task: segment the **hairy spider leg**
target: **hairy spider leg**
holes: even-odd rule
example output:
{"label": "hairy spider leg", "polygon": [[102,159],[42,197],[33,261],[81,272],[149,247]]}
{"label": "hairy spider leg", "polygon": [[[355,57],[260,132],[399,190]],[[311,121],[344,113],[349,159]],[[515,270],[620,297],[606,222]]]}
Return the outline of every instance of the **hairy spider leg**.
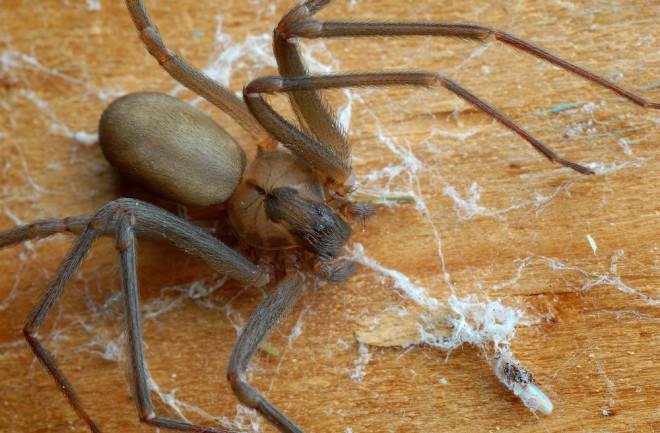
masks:
{"label": "hairy spider leg", "polygon": [[[461,38],[482,42],[489,40],[500,41],[575,74],[611,91],[642,107],[660,109],[660,103],[651,102],[585,69],[568,62],[533,44],[501,31],[480,25],[433,22],[335,22],[319,20],[311,17],[335,0],[308,0],[294,8],[283,17],[274,33],[274,48],[282,76],[300,76],[299,85],[282,92],[288,92],[299,119],[303,120],[316,138],[333,143],[335,148],[342,148],[338,140],[333,138],[342,132],[329,108],[314,90],[325,88],[335,88],[365,86],[426,85],[439,84],[525,139],[538,151],[551,160],[584,174],[595,174],[592,170],[561,157],[496,109],[452,80],[435,73],[421,73],[417,78],[405,73],[396,74],[382,73],[351,74],[332,76],[321,79],[328,85],[313,81],[306,81],[302,76],[309,75],[297,48],[299,38],[383,37],[394,36],[432,36]],[[278,126],[273,126],[272,109],[268,110],[260,103],[245,99],[253,113],[276,138],[283,128],[291,129],[295,126],[278,122]],[[253,84],[243,95],[252,95]],[[313,140],[306,139],[316,148],[320,145]],[[275,93],[270,88],[263,93]],[[335,135],[324,132],[332,129]],[[290,132],[286,137],[297,135]],[[278,128],[274,133],[271,127]],[[419,77],[423,83],[416,82]],[[396,82],[398,76],[402,81]]]}
{"label": "hairy spider leg", "polygon": [[257,411],[274,426],[283,432],[294,433],[302,433],[304,432],[274,406],[253,387],[246,382],[245,372],[251,359],[258,349],[261,341],[274,331],[287,316],[303,292],[304,286],[302,278],[298,270],[293,267],[287,270],[287,274],[259,305],[243,328],[233,348],[227,370],[227,377],[235,394],[244,405]]}
{"label": "hairy spider leg", "polygon": [[[258,267],[199,227],[156,206],[133,199],[118,199],[103,206],[90,217],[79,217],[62,220],[53,219],[37,221],[0,234],[0,249],[33,238],[39,238],[62,232],[80,233],[22,330],[26,340],[41,363],[56,382],[71,405],[94,433],[101,431],[85,411],[73,388],[58,367],[50,354],[39,341],[38,332],[52,308],[60,297],[65,286],[99,236],[114,234],[116,248],[118,253],[133,394],[141,421],[157,427],[193,432],[230,433],[226,430],[199,426],[173,419],[156,416],[148,385],[149,374],[144,356],[139,303],[139,292],[137,272],[136,238],[141,235],[147,238],[169,242],[205,262],[215,269],[247,285],[264,286],[269,279]],[[254,354],[241,349],[239,360],[249,359]],[[241,362],[233,371],[240,372]],[[133,227],[142,227],[138,232]],[[249,335],[241,341],[249,340]]]}
{"label": "hairy spider leg", "polygon": [[394,73],[374,73],[338,74],[319,76],[282,77],[278,76],[263,77],[253,81],[244,89],[244,97],[253,114],[271,133],[278,140],[295,153],[307,155],[309,143],[314,144],[314,138],[309,136],[275,111],[261,95],[279,93],[296,92],[302,89],[313,89],[317,90],[338,88],[357,87],[401,86],[402,85],[430,87],[434,85],[442,86],[522,137],[530,143],[537,150],[549,159],[584,174],[595,174],[589,168],[562,158],[506,116],[466,89],[448,78],[434,72],[396,72]]}
{"label": "hairy spider leg", "polygon": [[231,91],[188,63],[185,59],[165,46],[159,31],[150,18],[142,2],[138,0],[125,0],[126,6],[142,41],[148,51],[158,62],[161,67],[172,77],[186,87],[207,100],[229,115],[251,135],[262,146],[266,148],[273,146],[269,135],[257,121],[251,115],[244,102]]}

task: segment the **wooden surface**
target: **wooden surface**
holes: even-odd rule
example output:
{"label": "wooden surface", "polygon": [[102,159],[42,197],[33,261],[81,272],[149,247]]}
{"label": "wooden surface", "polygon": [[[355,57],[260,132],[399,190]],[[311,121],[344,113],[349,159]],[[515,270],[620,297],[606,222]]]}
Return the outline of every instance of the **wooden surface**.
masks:
{"label": "wooden surface", "polygon": [[[588,178],[550,164],[517,137],[448,94],[410,89],[366,90],[330,93],[332,105],[350,108],[350,127],[359,182],[369,191],[413,192],[421,205],[381,209],[363,228],[357,226],[350,247],[382,266],[362,266],[348,284],[310,288],[287,322],[269,341],[280,355],[259,354],[250,371],[250,381],[307,432],[477,432],[660,432],[659,256],[660,112],[638,108],[605,91],[497,43],[485,48],[466,41],[415,39],[303,42],[318,71],[418,69],[443,71],[482,96],[569,159],[592,165],[598,174]],[[0,231],[42,217],[88,214],[104,203],[127,193],[95,144],[85,144],[72,138],[75,132],[95,133],[100,112],[118,95],[143,89],[173,92],[216,117],[254,155],[254,142],[225,116],[177,86],[143,50],[121,2],[4,1],[0,7]],[[239,288],[173,248],[143,242],[139,256],[148,362],[160,392],[175,404],[156,398],[159,413],[212,425],[223,419],[247,430],[274,431],[264,420],[240,408],[225,380],[226,361],[238,331],[264,294],[259,290]],[[511,2],[339,1],[322,14],[326,17],[438,20],[481,23],[506,30],[607,77],[649,99],[660,101],[660,7],[657,1]],[[128,384],[114,251],[109,240],[97,244],[40,333],[97,424],[106,432],[155,431],[139,424]],[[391,311],[429,309],[402,296],[387,270],[397,271],[442,304],[452,294],[524,309],[531,325],[518,328],[511,350],[533,372],[556,407],[552,415],[534,415],[498,381],[478,350],[468,345],[449,354],[424,344],[405,348],[360,347],[353,336],[360,321]],[[72,240],[60,237],[0,251],[0,430],[10,432],[82,432],[86,430],[22,340],[20,329]],[[159,0],[146,3],[169,45],[203,68],[220,70],[236,54],[227,78],[237,91],[251,79],[274,72],[269,40],[272,27],[293,2]]]}

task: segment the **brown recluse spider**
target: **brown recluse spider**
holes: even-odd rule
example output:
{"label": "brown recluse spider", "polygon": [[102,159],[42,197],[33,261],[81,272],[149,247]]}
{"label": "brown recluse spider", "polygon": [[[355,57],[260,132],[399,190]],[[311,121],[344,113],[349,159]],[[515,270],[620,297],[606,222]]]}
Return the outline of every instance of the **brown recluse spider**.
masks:
{"label": "brown recluse spider", "polygon": [[[302,431],[246,381],[245,370],[260,344],[287,315],[303,291],[303,272],[331,283],[343,283],[353,274],[357,263],[337,258],[351,235],[351,227],[345,220],[364,220],[374,212],[371,203],[352,200],[355,177],[351,167],[351,147],[334,114],[317,91],[332,88],[399,86],[443,87],[525,139],[548,159],[584,174],[594,174],[589,168],[562,158],[494,108],[452,80],[435,72],[374,72],[310,76],[298,49],[299,39],[358,37],[417,36],[456,37],[480,42],[499,41],[565,69],[611,91],[640,106],[658,109],[660,105],[646,100],[602,78],[507,33],[477,25],[424,22],[324,22],[313,17],[333,0],[307,0],[287,12],[275,29],[273,45],[280,75],[255,79],[244,88],[243,100],[196,69],[166,47],[140,0],[126,0],[128,9],[146,49],[172,77],[225,112],[254,137],[260,152],[246,169],[246,157],[240,146],[205,114],[170,96],[154,93],[135,93],[116,100],[104,112],[99,127],[100,142],[107,160],[126,178],[168,200],[197,207],[225,203],[232,230],[241,242],[260,253],[264,260],[249,260],[197,225],[146,202],[123,197],[106,204],[91,216],[41,220],[0,233],[0,248],[64,232],[77,234],[76,240],[25,325],[24,335],[36,356],[56,382],[71,405],[92,431],[100,431],[83,407],[73,389],[37,336],[39,329],[93,243],[100,236],[114,236],[118,256],[133,394],[140,420],[155,427],[183,431],[226,432],[156,415],[148,386],[148,372],[143,351],[136,265],[136,239],[152,239],[171,243],[246,286],[262,287],[274,283],[270,292],[244,326],[233,349],[226,374],[237,397],[246,406],[254,409],[282,432]],[[294,125],[272,109],[264,95],[287,93],[300,126]]]}

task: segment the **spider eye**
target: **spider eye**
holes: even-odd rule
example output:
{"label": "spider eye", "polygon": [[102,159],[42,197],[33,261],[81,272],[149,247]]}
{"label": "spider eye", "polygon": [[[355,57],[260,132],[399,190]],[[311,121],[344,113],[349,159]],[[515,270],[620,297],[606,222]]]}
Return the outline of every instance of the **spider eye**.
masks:
{"label": "spider eye", "polygon": [[254,189],[259,195],[266,195],[266,192],[260,187],[256,185],[255,184]]}

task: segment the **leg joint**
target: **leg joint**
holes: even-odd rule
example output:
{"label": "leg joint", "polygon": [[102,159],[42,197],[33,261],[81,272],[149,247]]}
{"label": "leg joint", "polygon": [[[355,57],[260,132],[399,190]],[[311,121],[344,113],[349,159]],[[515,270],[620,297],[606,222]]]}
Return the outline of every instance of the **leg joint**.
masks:
{"label": "leg joint", "polygon": [[228,378],[231,388],[239,400],[246,406],[252,409],[256,409],[260,406],[261,396],[257,390],[248,384],[241,378],[237,375],[233,373],[229,373]]}

